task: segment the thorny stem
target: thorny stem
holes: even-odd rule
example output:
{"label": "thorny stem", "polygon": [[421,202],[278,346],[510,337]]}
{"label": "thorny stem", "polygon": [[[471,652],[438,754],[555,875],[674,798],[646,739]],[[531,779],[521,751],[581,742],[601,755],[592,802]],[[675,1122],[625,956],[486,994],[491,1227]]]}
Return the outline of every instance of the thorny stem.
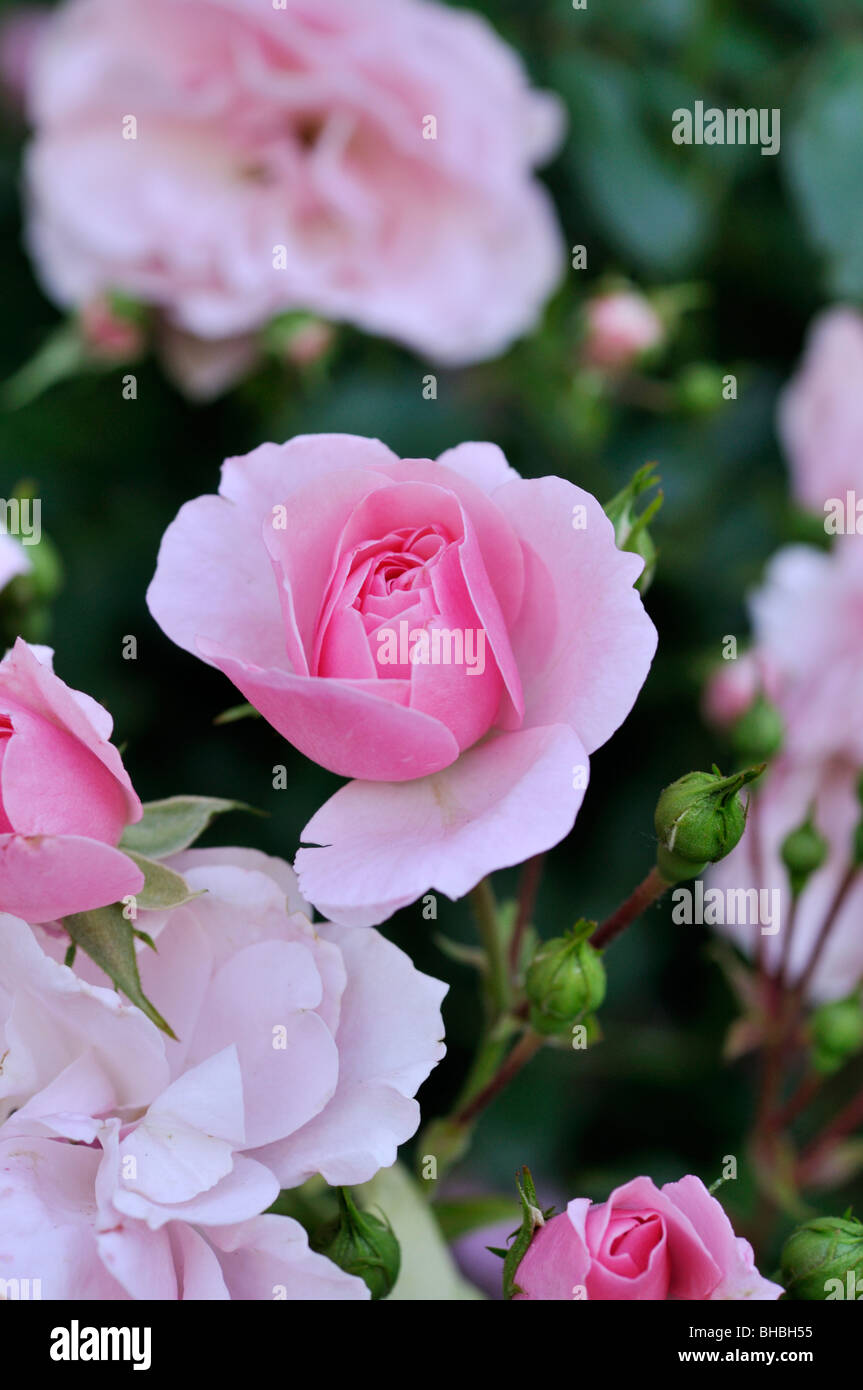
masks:
{"label": "thorny stem", "polygon": [[644,911],[663,895],[671,885],[664,880],[655,866],[619,908],[599,926],[590,939],[590,944],[597,949],[603,949],[634,921],[642,915]]}

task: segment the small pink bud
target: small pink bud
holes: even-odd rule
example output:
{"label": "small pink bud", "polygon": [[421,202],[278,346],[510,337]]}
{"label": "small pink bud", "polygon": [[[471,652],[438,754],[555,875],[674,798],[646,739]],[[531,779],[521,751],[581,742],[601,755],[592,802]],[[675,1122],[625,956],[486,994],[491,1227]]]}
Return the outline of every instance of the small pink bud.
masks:
{"label": "small pink bud", "polygon": [[662,322],[648,300],[642,295],[633,291],[618,291],[600,295],[589,301],[585,309],[586,335],[582,350],[582,360],[585,365],[598,368],[617,369],[627,366],[644,352],[660,343],[664,335]]}

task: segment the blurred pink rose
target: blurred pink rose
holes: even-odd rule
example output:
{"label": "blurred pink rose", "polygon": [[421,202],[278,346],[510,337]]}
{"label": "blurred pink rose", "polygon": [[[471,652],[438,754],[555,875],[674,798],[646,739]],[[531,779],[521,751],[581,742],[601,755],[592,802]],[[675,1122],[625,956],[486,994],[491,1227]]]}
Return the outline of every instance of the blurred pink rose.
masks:
{"label": "blurred pink rose", "polygon": [[464,444],[430,460],[400,460],[379,441],[323,434],[265,446],[224,464],[220,494],[187,502],[164,536],[148,598],[151,611],[169,637],[222,670],[275,728],[310,758],[353,781],[335,795],[307,825],[302,838],[327,848],[301,850],[297,862],[304,893],[326,916],[348,925],[372,925],[432,887],[458,898],[487,873],[548,848],[568,834],[584,795],[589,754],[608,739],[632,707],[655,650],[656,634],[633,587],[644,562],[615,547],[613,528],[595,498],[560,477],[522,481],[491,444]]}
{"label": "blurred pink rose", "polygon": [[532,327],[563,269],[562,244],[550,200],[531,173],[557,146],[563,125],[558,101],[531,89],[518,58],[479,16],[422,0],[288,0],[285,8],[254,0],[69,0],[60,10],[40,54],[30,93],[35,134],[27,160],[29,242],[42,282],[60,304],[77,307],[110,288],[163,309],[172,326],[206,341],[241,338],[287,310],[303,310],[399,340],[447,365],[493,357]]}
{"label": "blurred pink rose", "polygon": [[[777,966],[785,951],[785,932],[790,922],[791,888],[779,854],[785,836],[805,821],[809,807],[814,806],[815,822],[831,848],[825,865],[811,877],[797,904],[788,975],[796,981],[806,967],[826,915],[849,864],[853,831],[861,812],[854,791],[863,763],[863,548],[852,541],[827,553],[800,545],[785,547],[770,561],[763,585],[750,599],[754,644],[748,659],[770,672],[768,695],[778,708],[785,728],[783,750],[753,794],[747,833],[734,851],[709,872],[710,888],[777,891],[780,908],[780,931],[762,932],[762,917],[724,928],[743,947],[753,953],[760,936],[767,965]],[[846,897],[809,986],[809,995],[815,1000],[837,999],[854,988],[863,974],[863,942],[859,930],[863,885],[858,884]]]}
{"label": "blurred pink rose", "polygon": [[116,846],[126,825],[138,821],[143,811],[116,749],[109,742],[113,723],[105,710],[88,696],[67,687],[21,638],[0,663],[0,908],[32,922],[42,922],[113,903],[143,887],[143,873]]}
{"label": "blurred pink rose", "polygon": [[[367,1299],[370,1293],[362,1280],[346,1274],[324,1257],[309,1251],[305,1230],[296,1222],[284,1216],[260,1215],[239,1223],[210,1225],[204,1220],[175,1220],[156,1230],[117,1211],[106,1194],[101,1173],[106,1157],[96,1148],[39,1137],[4,1137],[0,1130],[0,1265],[4,1279],[29,1280],[30,1297],[55,1300],[342,1300]],[[33,1294],[33,1280],[39,1280],[39,1294]]]}
{"label": "blurred pink rose", "polygon": [[96,358],[108,361],[125,361],[135,357],[143,350],[145,339],[141,327],[114,309],[107,296],[101,295],[85,304],[80,311],[80,324],[82,336],[88,349]]}
{"label": "blurred pink rose", "polygon": [[655,310],[644,296],[634,291],[615,291],[596,296],[585,305],[585,336],[582,349],[582,359],[586,365],[603,369],[615,369],[627,366],[649,349],[658,345],[664,336],[663,325]]}
{"label": "blurred pink rose", "polygon": [[576,1199],[537,1231],[515,1275],[521,1300],[685,1300],[696,1301],[745,1300],[768,1301],[778,1299],[784,1290],[761,1276],[755,1268],[752,1249],[746,1240],[736,1237],[724,1209],[697,1177],[689,1176],[658,1189],[648,1177],[638,1177],[614,1191],[606,1202],[595,1205],[587,1199]]}
{"label": "blurred pink rose", "polygon": [[863,316],[852,308],[835,307],[821,313],[811,326],[802,363],[780,398],[778,421],[779,434],[791,468],[793,494],[803,506],[821,514],[828,499],[845,499],[847,491],[853,491],[863,501]]}
{"label": "blurred pink rose", "polygon": [[770,698],[774,685],[772,675],[759,655],[749,652],[724,661],[716,667],[705,689],[703,704],[704,718],[721,729],[732,725],[748,710],[759,694],[763,694]]}

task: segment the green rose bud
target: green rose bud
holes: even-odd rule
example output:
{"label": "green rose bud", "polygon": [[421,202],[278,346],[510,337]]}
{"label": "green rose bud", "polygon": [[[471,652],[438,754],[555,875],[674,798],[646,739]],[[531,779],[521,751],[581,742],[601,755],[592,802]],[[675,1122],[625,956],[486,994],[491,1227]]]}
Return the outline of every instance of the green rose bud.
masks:
{"label": "green rose bud", "polygon": [[832,1298],[860,1297],[863,1292],[863,1224],[851,1218],[818,1217],[796,1229],[785,1245],[781,1257],[781,1279],[788,1299],[800,1301],[822,1301]]}
{"label": "green rose bud", "polygon": [[798,896],[802,891],[811,875],[823,866],[829,853],[829,844],[816,828],[813,821],[814,810],[813,806],[802,824],[787,835],[781,846],[781,856],[784,864],[788,871],[793,895]]}
{"label": "green rose bud", "polygon": [[535,1031],[543,1035],[565,1033],[586,1013],[592,1012],[600,1006],[605,996],[606,977],[600,954],[587,940],[595,924],[580,920],[569,934],[541,944],[527,970],[525,987],[530,1006],[530,1022]]}
{"label": "green rose bud", "polygon": [[400,1268],[400,1245],[389,1223],[367,1212],[360,1211],[347,1190],[343,1188],[339,1190],[340,1218],[334,1230],[330,1228],[322,1242],[316,1242],[315,1248],[347,1273],[362,1278],[370,1289],[373,1300],[382,1299],[390,1293],[396,1282]]}
{"label": "green rose bud", "polygon": [[781,750],[784,732],[782,719],[778,709],[760,693],[749,708],[736,723],[732,732],[732,743],[735,751],[740,758],[748,762],[767,760]]}
{"label": "green rose bud", "polygon": [[822,1005],[813,1012],[810,1021],[810,1034],[813,1046],[813,1063],[818,1071],[828,1074],[839,1069],[848,1059],[863,1050],[863,1009],[859,993],[855,993],[847,998]]}
{"label": "green rose bud", "polygon": [[658,800],[654,820],[658,840],[657,867],[662,877],[670,884],[696,877],[711,863],[722,859],[737,845],[746,827],[746,808],[739,795],[740,789],[763,772],[762,765],[724,778],[715,766],[712,773],[694,772],[685,775],[663,790]]}

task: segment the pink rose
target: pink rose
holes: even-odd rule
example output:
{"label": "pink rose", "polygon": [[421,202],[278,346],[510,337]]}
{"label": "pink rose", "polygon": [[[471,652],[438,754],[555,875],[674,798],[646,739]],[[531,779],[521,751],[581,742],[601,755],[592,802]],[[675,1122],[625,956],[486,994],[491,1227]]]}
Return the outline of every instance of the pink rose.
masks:
{"label": "pink rose", "polygon": [[763,1278],[755,1268],[752,1249],[746,1240],[736,1237],[725,1211],[697,1177],[689,1176],[658,1189],[648,1177],[639,1177],[616,1189],[605,1203],[594,1204],[588,1199],[571,1200],[565,1212],[551,1219],[536,1232],[515,1276],[520,1300],[613,1300],[768,1301],[780,1298],[783,1288]]}
{"label": "pink rose", "polygon": [[329,918],[347,925],[370,925],[433,887],[457,899],[487,873],[545,850],[568,834],[583,798],[590,753],[606,741],[626,716],[648,671],[657,636],[633,587],[644,562],[616,549],[612,525],[594,498],[561,477],[522,481],[493,444],[464,444],[430,460],[400,460],[377,440],[321,435],[263,447],[224,464],[220,494],[188,502],[165,534],[147,601],[168,636],[222,670],[275,728],[305,754],[334,772],[356,779],[334,795],[305,828],[302,838],[327,848],[301,850],[297,862],[304,894]]}
{"label": "pink rose", "polygon": [[558,144],[563,123],[557,100],[531,90],[519,59],[478,16],[422,0],[289,0],[282,9],[260,0],[67,0],[40,50],[31,90],[34,137],[26,163],[30,205],[29,242],[41,280],[60,305],[77,307],[111,288],[161,309],[172,326],[203,340],[241,339],[285,311],[302,310],[396,339],[443,363],[460,364],[495,356],[532,327],[563,269],[562,244],[550,200],[531,172]]}
{"label": "pink rose", "polygon": [[856,310],[839,306],[819,314],[810,329],[803,361],[780,399],[778,423],[780,437],[790,464],[794,496],[803,506],[821,514],[829,498],[845,501],[847,491],[853,491],[863,501],[863,317]]}
{"label": "pink rose", "polygon": [[629,365],[644,353],[659,344],[665,335],[662,322],[650,303],[643,295],[633,291],[616,291],[596,296],[588,302],[585,308],[585,337],[582,349],[582,358],[586,365],[603,369],[618,369]]}
{"label": "pink rose", "polygon": [[365,1300],[370,1293],[362,1280],[346,1274],[326,1258],[310,1251],[305,1230],[291,1218],[263,1214],[225,1226],[176,1219],[156,1231],[114,1209],[99,1176],[105,1157],[99,1149],[40,1137],[4,1137],[0,1130],[0,1269],[5,1280],[19,1280],[19,1296],[66,1301],[141,1300]]}
{"label": "pink rose", "polygon": [[109,742],[113,723],[106,711],[91,698],[66,686],[21,638],[0,663],[0,911],[8,911],[31,922],[44,922],[111,903],[142,889],[143,875],[134,862],[116,848],[125,826],[140,819],[143,811],[116,749]]}

